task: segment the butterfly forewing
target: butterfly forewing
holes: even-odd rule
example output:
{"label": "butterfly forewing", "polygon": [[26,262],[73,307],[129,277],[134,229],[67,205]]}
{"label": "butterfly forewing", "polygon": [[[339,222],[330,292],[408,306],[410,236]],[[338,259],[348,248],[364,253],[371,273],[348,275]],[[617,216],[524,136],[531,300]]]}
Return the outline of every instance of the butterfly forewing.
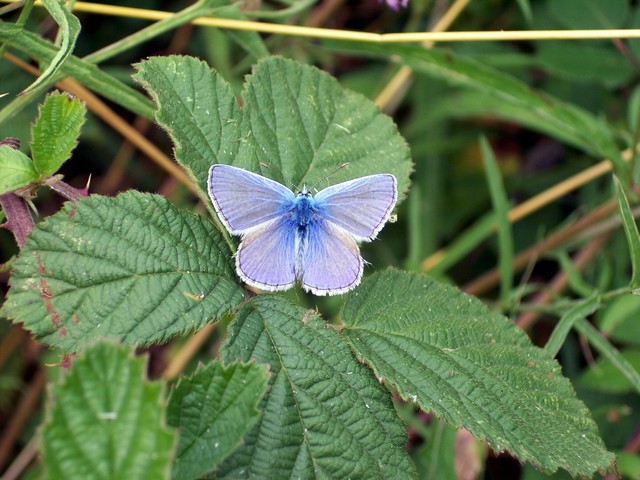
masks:
{"label": "butterfly forewing", "polygon": [[334,295],[343,293],[351,289],[360,282],[363,271],[363,260],[359,253],[359,249],[352,235],[327,221],[319,221],[310,226],[304,248],[302,262],[304,272],[298,272],[303,288],[317,295]]}
{"label": "butterfly forewing", "polygon": [[290,222],[284,218],[272,221],[260,228],[253,230],[244,236],[236,254],[236,266],[239,276],[248,284],[259,289],[269,291],[285,290],[292,287],[295,283],[294,264],[294,249],[296,233],[295,229],[290,228]]}
{"label": "butterfly forewing", "polygon": [[218,164],[211,167],[209,171],[208,186],[208,191],[215,209],[223,223],[232,234],[242,234],[255,227],[280,217],[290,208],[295,196],[289,189],[274,181],[239,168],[226,165]]}
{"label": "butterfly forewing", "polygon": [[397,199],[397,189],[395,176],[388,174],[378,174],[364,177],[331,186],[319,192],[315,197],[316,202],[323,212],[323,218],[351,233],[359,241],[368,241],[373,240],[389,218]]}

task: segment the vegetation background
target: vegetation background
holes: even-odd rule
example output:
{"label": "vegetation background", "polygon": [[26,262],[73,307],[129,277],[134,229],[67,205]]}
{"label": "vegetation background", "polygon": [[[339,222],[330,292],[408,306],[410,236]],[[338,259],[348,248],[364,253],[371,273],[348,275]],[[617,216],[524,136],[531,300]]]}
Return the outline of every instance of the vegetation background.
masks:
{"label": "vegetation background", "polygon": [[[633,220],[637,215],[638,159],[632,148],[640,138],[640,90],[637,85],[640,68],[640,39],[614,37],[595,39],[573,38],[561,33],[542,40],[485,40],[481,32],[522,31],[543,35],[550,31],[640,28],[640,5],[630,0],[473,0],[469,1],[411,0],[406,6],[367,0],[345,2],[340,0],[263,2],[246,0],[233,14],[220,9],[219,16],[275,23],[275,32],[252,36],[230,30],[181,22],[165,32],[152,32],[129,43],[122,42],[151,24],[126,12],[114,16],[76,11],[81,28],[72,55],[94,59],[102,71],[136,90],[133,65],[151,56],[188,55],[203,59],[225,79],[238,97],[257,57],[277,55],[318,67],[334,76],[342,86],[367,96],[393,119],[410,148],[414,166],[411,189],[397,212],[397,222],[387,225],[377,242],[363,246],[363,255],[373,266],[367,272],[389,265],[412,271],[428,272],[434,279],[457,286],[513,319],[539,347],[548,346],[559,319],[576,306],[584,310],[563,335],[556,351],[563,372],[591,411],[607,450],[617,452],[617,467],[624,478],[640,478],[640,385],[637,372],[640,368],[640,300],[634,293],[640,243]],[[206,215],[206,208],[190,187],[191,181],[173,162],[171,139],[134,105],[114,100],[114,92],[97,90],[81,73],[71,80],[60,80],[56,86],[86,103],[87,115],[71,159],[59,168],[67,185],[110,197],[129,189],[159,194],[184,209]],[[46,385],[54,383],[68,358],[36,341],[18,324],[0,319],[0,472],[10,468],[5,478],[37,478],[41,472],[36,433],[45,416]],[[15,36],[5,24],[25,22],[24,29],[62,46],[59,24],[46,9],[27,3],[2,6],[0,80],[0,138],[16,137],[27,154],[34,121],[56,74],[20,97],[46,65],[39,50]],[[396,408],[410,430],[407,445],[421,478],[535,479],[548,476],[454,428],[395,396]],[[217,355],[225,334],[222,325],[138,350],[148,355],[147,375],[153,379],[172,379]],[[287,28],[293,26],[376,33],[419,32],[434,29],[479,33],[454,42],[439,43],[428,62],[400,43],[321,38]],[[10,229],[0,230],[0,299],[7,295],[10,270],[19,249]],[[66,197],[50,188],[38,188],[34,202],[38,221],[59,211]],[[333,319],[342,301],[302,297],[298,291],[290,298]],[[109,2],[154,11],[184,12],[188,1]],[[551,478],[570,478],[561,471]],[[105,60],[97,60],[106,47]],[[612,172],[621,180],[617,187]]]}

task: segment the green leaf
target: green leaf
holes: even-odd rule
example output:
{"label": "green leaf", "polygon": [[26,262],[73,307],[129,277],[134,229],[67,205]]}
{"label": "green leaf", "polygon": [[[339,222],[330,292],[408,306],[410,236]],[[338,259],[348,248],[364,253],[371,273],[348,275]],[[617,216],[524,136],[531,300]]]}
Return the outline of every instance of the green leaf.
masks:
{"label": "green leaf", "polygon": [[498,228],[499,266],[501,283],[500,294],[501,301],[505,306],[509,300],[513,283],[513,240],[510,222],[508,216],[509,208],[509,204],[506,192],[503,183],[501,173],[493,152],[486,138],[483,135],[480,139],[480,146],[484,162],[486,177],[489,188]]}
{"label": "green leaf", "polygon": [[400,395],[457,427],[467,427],[477,438],[486,438],[495,451],[508,450],[522,461],[532,462],[548,473],[563,467],[573,475],[592,476],[595,471],[609,469],[614,456],[606,451],[589,411],[577,398],[569,381],[562,377],[560,367],[547,352],[532,345],[526,335],[503,316],[488,309],[479,301],[449,286],[441,285],[424,275],[389,270],[370,277],[354,292],[349,295],[341,313],[345,327],[341,332],[362,359],[371,365],[377,377],[385,379]]}
{"label": "green leaf", "polygon": [[240,445],[243,437],[260,416],[256,406],[263,395],[267,385],[267,370],[254,364],[233,363],[225,367],[217,361],[198,369],[191,377],[181,379],[176,386],[169,401],[167,420],[168,424],[179,429],[180,437],[172,478],[181,480],[200,478],[203,474],[213,471],[221,461]]}
{"label": "green leaf", "polygon": [[144,380],[146,361],[135,357],[125,349],[108,343],[93,346],[73,361],[73,365],[60,383],[52,387],[47,419],[42,432],[43,442],[43,459],[49,479],[81,480],[128,478],[156,480],[162,478],[169,478],[172,456],[177,435],[165,426],[162,387],[159,382],[148,382]]}
{"label": "green leaf", "polygon": [[370,53],[396,59],[416,72],[438,78],[457,86],[472,89],[482,93],[483,97],[478,96],[478,102],[483,99],[482,111],[512,121],[520,123],[558,138],[599,157],[609,158],[620,172],[625,172],[625,165],[615,141],[613,130],[603,121],[584,110],[541,92],[535,91],[528,85],[513,77],[488,66],[449,51],[435,49],[427,50],[418,47],[395,45],[369,44],[363,45],[352,42],[330,42],[330,44],[356,53]]}
{"label": "green leaf", "polygon": [[239,449],[225,462],[218,473],[222,478],[391,478],[414,478],[415,470],[405,451],[406,433],[394,410],[389,394],[375,379],[369,370],[357,361],[335,331],[327,326],[313,311],[305,310],[290,303],[281,296],[259,295],[242,306],[231,326],[223,352],[224,359],[250,361],[269,364],[271,370],[270,389],[260,405],[263,412],[261,420],[245,439],[246,444]]}
{"label": "green leaf", "polygon": [[20,151],[6,145],[0,145],[0,194],[15,190],[19,188],[25,187],[38,179],[38,173],[35,171],[32,160]]}
{"label": "green leaf", "polygon": [[391,119],[385,115],[366,97],[342,88],[334,78],[318,69],[278,57],[271,57],[258,63],[249,77],[243,95],[243,136],[246,140],[241,144],[240,155],[247,164],[259,164],[263,174],[279,181],[285,185],[321,187],[329,181],[335,183],[374,173],[391,173],[396,176],[400,199],[407,192],[412,168],[409,149]]}
{"label": "green leaf", "polygon": [[287,186],[319,186],[330,178],[332,184],[371,173],[387,172],[396,175],[401,195],[408,190],[411,167],[408,148],[390,118],[382,114],[374,104],[361,95],[342,89],[335,79],[320,70],[278,57],[271,57],[258,63],[248,78],[243,96],[243,109],[239,108],[228,83],[201,61],[192,58],[176,56],[150,59],[137,65],[139,70],[135,78],[144,85],[159,106],[156,119],[167,130],[176,145],[176,158],[198,184],[205,197],[208,168],[215,163],[235,164],[273,178]]}
{"label": "green leaf", "polygon": [[24,91],[27,92],[47,82],[50,82],[59,71],[64,63],[71,55],[81,28],[79,20],[67,8],[64,3],[57,0],[42,0],[43,5],[59,27],[59,35],[61,39],[59,50],[51,60],[49,64],[34,83],[33,83]]}
{"label": "green leaf", "polygon": [[81,126],[84,122],[86,108],[82,102],[76,98],[63,93],[54,93],[47,96],[44,103],[40,106],[38,118],[32,128],[32,140],[31,145],[34,167],[42,176],[53,175],[70,156],[77,143]]}
{"label": "green leaf", "polygon": [[617,193],[618,205],[623,226],[627,240],[632,266],[632,277],[630,283],[630,288],[636,288],[640,287],[640,234],[634,216],[623,188],[619,180],[614,176],[614,181]]}
{"label": "green leaf", "polygon": [[553,1],[546,2],[550,16],[565,27],[575,29],[615,29],[624,27],[629,15],[629,4],[628,0],[608,0],[604,2],[600,0],[571,0]]}
{"label": "green leaf", "polygon": [[[601,358],[593,365],[578,379],[577,386],[590,389],[613,394],[622,394],[634,392],[634,387],[627,377],[623,374],[618,366],[608,358]],[[620,352],[620,355],[635,371],[640,372],[640,350],[629,350]]]}
{"label": "green leaf", "polygon": [[220,233],[210,221],[175,208],[162,197],[130,191],[113,198],[92,196],[65,205],[62,210],[37,225],[30,235],[26,245],[14,265],[8,298],[0,311],[17,322],[21,322],[41,341],[68,351],[77,351],[81,345],[101,337],[115,338],[127,344],[142,345],[166,341],[171,337],[201,328],[210,321],[214,321],[244,300],[244,293],[236,279],[229,249]]}

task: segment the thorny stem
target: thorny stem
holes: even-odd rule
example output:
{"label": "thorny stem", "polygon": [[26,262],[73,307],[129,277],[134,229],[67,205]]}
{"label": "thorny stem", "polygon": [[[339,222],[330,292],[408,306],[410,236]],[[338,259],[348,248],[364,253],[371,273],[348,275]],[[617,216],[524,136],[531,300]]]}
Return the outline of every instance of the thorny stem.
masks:
{"label": "thorny stem", "polygon": [[34,221],[31,215],[26,199],[23,198],[13,193],[9,192],[0,196],[0,206],[6,215],[7,221],[1,227],[10,230],[13,234],[20,249],[24,247],[28,235],[34,227]]}

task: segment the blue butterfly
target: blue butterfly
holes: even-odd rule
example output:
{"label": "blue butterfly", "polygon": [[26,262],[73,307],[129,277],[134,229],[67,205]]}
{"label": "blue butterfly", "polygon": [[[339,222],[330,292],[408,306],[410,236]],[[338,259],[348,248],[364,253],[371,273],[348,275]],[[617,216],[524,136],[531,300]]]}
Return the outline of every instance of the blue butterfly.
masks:
{"label": "blue butterfly", "polygon": [[395,176],[388,174],[380,174],[363,177],[325,188],[314,196],[305,187],[296,195],[289,189],[275,181],[236,167],[218,164],[209,169],[208,191],[216,212],[230,234],[242,236],[236,255],[236,269],[240,278],[249,285],[264,291],[276,291],[290,289],[298,280],[305,290],[316,295],[335,295],[344,293],[356,287],[361,281],[364,263],[356,242],[372,241],[388,220],[397,200],[397,186]]}

